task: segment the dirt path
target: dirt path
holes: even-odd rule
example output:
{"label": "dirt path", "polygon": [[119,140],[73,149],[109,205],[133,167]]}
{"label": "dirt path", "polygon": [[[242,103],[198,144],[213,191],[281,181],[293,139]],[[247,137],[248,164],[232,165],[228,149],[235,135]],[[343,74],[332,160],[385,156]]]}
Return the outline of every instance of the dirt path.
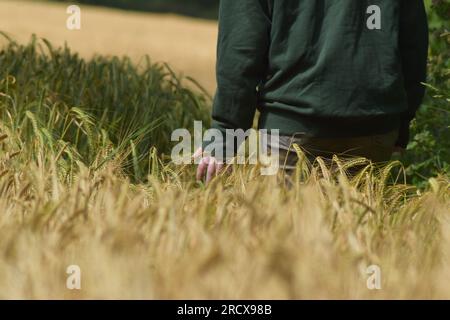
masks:
{"label": "dirt path", "polygon": [[[127,55],[136,60],[148,53],[154,62],[167,62],[177,71],[193,77],[199,81],[209,92],[213,92],[215,88],[215,80],[214,73],[217,27],[215,22],[199,20],[172,15],[139,13],[81,5],[81,30],[70,31],[66,27],[66,20],[69,16],[66,12],[67,4],[51,3],[35,1],[0,0],[0,30],[5,32],[20,42],[27,42],[33,33],[40,37],[45,37],[57,45],[62,45],[66,41],[72,49],[77,51],[84,57],[88,58],[94,54],[115,55]],[[1,46],[5,43],[2,39]]]}

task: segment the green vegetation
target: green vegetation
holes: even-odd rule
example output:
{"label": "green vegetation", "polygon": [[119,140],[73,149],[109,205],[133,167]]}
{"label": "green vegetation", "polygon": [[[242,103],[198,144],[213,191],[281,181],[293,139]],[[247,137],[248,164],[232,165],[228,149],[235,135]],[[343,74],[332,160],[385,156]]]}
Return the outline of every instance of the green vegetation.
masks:
{"label": "green vegetation", "polygon": [[[59,155],[59,160],[68,173],[72,174],[73,165],[79,161],[92,168],[99,168],[109,160],[123,157],[122,169],[136,179],[141,179],[152,168],[149,155],[153,146],[162,154],[169,152],[171,147],[170,134],[175,128],[192,128],[194,120],[209,121],[208,97],[188,89],[167,65],[152,64],[147,56],[136,66],[126,57],[109,59],[99,56],[87,62],[70,52],[68,48],[54,49],[48,41],[38,41],[34,38],[26,47],[13,42],[0,52],[0,116],[3,122],[3,131],[11,131],[18,135],[17,148],[31,153],[38,151],[43,154]],[[185,79],[185,83],[195,84],[194,80]],[[34,143],[38,137],[40,144]]]}
{"label": "green vegetation", "polygon": [[407,173],[411,182],[417,185],[423,185],[423,181],[428,177],[440,174],[450,175],[450,0],[434,0],[432,6],[429,2],[430,40],[430,58],[427,96],[424,104],[418,113],[417,118],[412,125],[412,141],[408,147],[408,152],[402,159],[407,169]]}

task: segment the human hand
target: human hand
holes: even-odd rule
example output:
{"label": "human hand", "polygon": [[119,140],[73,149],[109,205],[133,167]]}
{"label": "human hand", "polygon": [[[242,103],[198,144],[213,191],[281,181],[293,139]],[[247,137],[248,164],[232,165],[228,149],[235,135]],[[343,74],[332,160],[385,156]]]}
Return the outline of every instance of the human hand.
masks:
{"label": "human hand", "polygon": [[194,159],[201,157],[200,161],[197,168],[196,179],[199,181],[203,181],[207,184],[223,170],[225,166],[222,162],[217,160],[215,157],[209,156],[203,156],[203,151],[200,147],[194,154]]}

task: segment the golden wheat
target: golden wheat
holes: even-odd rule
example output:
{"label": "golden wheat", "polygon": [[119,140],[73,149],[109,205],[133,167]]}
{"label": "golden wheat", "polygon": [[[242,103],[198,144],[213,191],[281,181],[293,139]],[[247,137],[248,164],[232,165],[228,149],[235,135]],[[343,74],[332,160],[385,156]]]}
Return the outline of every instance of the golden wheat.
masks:
{"label": "golden wheat", "polygon": [[[70,184],[61,176],[54,161],[38,155],[36,161],[24,162],[26,150],[12,155],[14,148],[13,137],[3,138],[3,153],[0,164],[0,298],[314,298],[450,298],[450,289],[443,284],[450,276],[448,268],[450,243],[449,198],[449,180],[444,178],[430,179],[429,190],[420,194],[411,186],[387,184],[385,170],[350,179],[332,179],[321,173],[327,168],[309,172],[307,180],[284,188],[276,177],[260,177],[257,170],[247,167],[235,168],[231,175],[222,175],[206,188],[161,164],[153,151],[153,173],[146,184],[133,185],[112,163],[97,172],[83,166]],[[374,264],[380,266],[382,273],[382,289],[373,291],[367,289],[367,267]],[[66,289],[66,267],[77,264],[81,269],[81,290]]]}

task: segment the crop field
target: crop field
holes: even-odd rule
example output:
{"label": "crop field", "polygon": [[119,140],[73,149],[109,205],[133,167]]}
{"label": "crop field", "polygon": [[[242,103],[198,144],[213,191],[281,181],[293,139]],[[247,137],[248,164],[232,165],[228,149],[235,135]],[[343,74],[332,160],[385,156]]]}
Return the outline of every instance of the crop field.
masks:
{"label": "crop field", "polygon": [[[168,62],[177,73],[181,72],[194,78],[212,94],[215,88],[215,75],[214,70],[216,54],[217,22],[167,14],[139,13],[82,5],[82,24],[80,30],[69,30],[65,27],[67,18],[66,9],[68,4],[45,2],[38,0],[23,1],[19,0],[0,0],[0,30],[6,32],[20,43],[28,43],[32,34],[48,39],[56,46],[62,46],[66,43],[84,58],[90,59],[97,54],[112,56],[129,56],[135,63],[139,63],[144,55],[149,55],[154,62]],[[6,43],[0,38],[0,44]]]}
{"label": "crop field", "polygon": [[[442,167],[435,166],[428,177],[422,173],[431,163],[410,169],[397,160],[381,168],[362,159],[345,163],[335,157],[332,171],[319,158],[313,165],[301,160],[293,176],[260,176],[258,166],[245,165],[233,166],[230,174],[223,174],[208,185],[195,181],[195,165],[176,166],[170,160],[170,133],[177,128],[191,128],[195,119],[209,124],[211,97],[189,78],[181,78],[172,65],[108,53],[92,56],[81,54],[76,44],[63,47],[60,42],[35,37],[27,41],[8,32],[1,35],[3,45],[0,49],[0,299],[365,299],[450,299],[450,177]],[[74,265],[81,269],[81,290],[68,290],[68,267]],[[448,110],[450,100],[443,93],[428,97]],[[370,281],[374,268],[379,270],[380,287],[373,288]],[[352,177],[346,174],[354,165],[365,167]],[[411,170],[421,171],[420,184],[412,180]]]}
{"label": "crop field", "polygon": [[[450,251],[449,178],[443,176],[430,179],[422,192],[402,182],[402,175],[395,162],[382,170],[371,166],[352,179],[346,179],[345,171],[352,164],[339,164],[340,173],[331,176],[325,167],[300,165],[290,187],[285,187],[274,177],[260,177],[256,168],[243,166],[236,168],[231,176],[220,177],[207,187],[193,181],[193,167],[175,167],[161,156],[171,146],[165,133],[176,127],[188,126],[192,120],[206,117],[207,98],[184,89],[167,67],[150,64],[139,72],[129,60],[95,58],[87,63],[66,50],[53,49],[49,43],[36,40],[25,47],[11,42],[0,56],[2,79],[0,83],[0,213],[0,298],[441,298],[450,297],[448,260]],[[82,273],[82,291],[69,291],[66,287],[66,267],[74,264],[80,266]],[[366,269],[377,264],[383,272],[382,290],[368,291]]]}

